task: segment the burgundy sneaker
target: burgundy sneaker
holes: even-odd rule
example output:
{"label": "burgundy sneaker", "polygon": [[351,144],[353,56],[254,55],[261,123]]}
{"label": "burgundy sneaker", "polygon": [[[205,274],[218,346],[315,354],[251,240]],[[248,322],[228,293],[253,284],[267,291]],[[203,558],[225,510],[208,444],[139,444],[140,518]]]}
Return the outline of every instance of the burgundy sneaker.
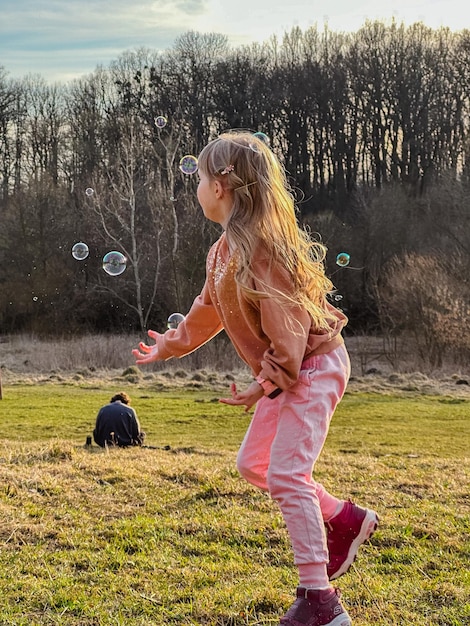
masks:
{"label": "burgundy sneaker", "polygon": [[348,614],[341,603],[339,590],[334,588],[315,590],[317,589],[307,589],[303,587],[298,587],[296,592],[297,598],[286,614],[280,621],[280,626],[351,626],[352,623]]}
{"label": "burgundy sneaker", "polygon": [[351,501],[346,501],[340,513],[325,523],[327,530],[327,542],[329,553],[329,562],[327,566],[328,579],[333,580],[346,573],[354,561],[360,546],[373,535],[378,525],[379,517],[374,511],[357,506]]}

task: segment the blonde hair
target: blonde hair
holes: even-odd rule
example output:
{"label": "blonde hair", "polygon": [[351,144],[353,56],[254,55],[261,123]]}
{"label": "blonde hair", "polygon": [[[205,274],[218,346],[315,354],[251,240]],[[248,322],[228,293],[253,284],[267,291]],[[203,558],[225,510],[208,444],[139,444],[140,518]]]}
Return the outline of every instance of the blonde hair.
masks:
{"label": "blonde hair", "polygon": [[[317,329],[327,331],[332,330],[329,323],[333,318],[326,306],[326,296],[334,287],[326,275],[323,264],[327,250],[323,244],[312,241],[307,233],[298,226],[294,198],[287,181],[285,172],[279,161],[265,142],[248,131],[233,131],[223,134],[208,144],[202,151],[198,160],[198,167],[208,177],[219,180],[226,189],[233,191],[233,208],[226,227],[227,239],[237,252],[238,262],[236,280],[245,296],[254,301],[269,297],[286,306],[301,306],[309,312]],[[270,263],[281,263],[292,279],[292,292],[284,293],[264,284],[263,291],[255,290],[250,286],[255,276],[250,263],[261,244],[266,251]]]}

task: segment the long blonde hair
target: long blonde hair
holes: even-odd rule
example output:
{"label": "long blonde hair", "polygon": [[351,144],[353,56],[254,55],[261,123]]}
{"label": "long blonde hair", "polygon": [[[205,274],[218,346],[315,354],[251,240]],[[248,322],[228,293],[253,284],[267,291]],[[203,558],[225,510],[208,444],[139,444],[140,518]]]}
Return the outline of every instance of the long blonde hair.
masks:
{"label": "long blonde hair", "polygon": [[[309,312],[317,329],[329,332],[332,316],[326,306],[326,295],[333,290],[333,285],[325,274],[324,263],[326,249],[323,244],[311,240],[308,234],[298,226],[294,198],[287,181],[285,172],[279,161],[266,143],[251,132],[243,131],[232,131],[221,135],[206,146],[199,156],[198,167],[208,177],[219,180],[226,189],[233,191],[233,207],[226,229],[227,240],[237,252],[238,258],[237,282],[245,296],[255,301],[264,298],[274,298],[285,306],[301,306]],[[286,293],[276,290],[266,284],[264,291],[254,290],[251,286],[254,275],[251,264],[255,252],[261,245],[266,250],[269,261],[283,264],[292,279],[292,292]]]}

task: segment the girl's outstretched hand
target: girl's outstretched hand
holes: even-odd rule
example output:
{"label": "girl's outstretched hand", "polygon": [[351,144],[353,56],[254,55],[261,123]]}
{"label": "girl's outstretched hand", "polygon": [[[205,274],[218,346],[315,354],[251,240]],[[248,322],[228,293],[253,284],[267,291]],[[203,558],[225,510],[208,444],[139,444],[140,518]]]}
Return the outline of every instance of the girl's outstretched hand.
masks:
{"label": "girl's outstretched hand", "polygon": [[142,342],[139,343],[138,349],[132,350],[132,353],[136,359],[136,364],[144,364],[156,361],[160,359],[158,352],[158,345],[160,337],[163,335],[153,330],[148,330],[149,337],[153,339],[156,343],[150,346]]}
{"label": "girl's outstretched hand", "polygon": [[231,384],[231,398],[221,398],[219,401],[226,404],[233,405],[245,405],[245,411],[248,412],[249,410],[264,394],[262,387],[254,380],[245,391],[238,392],[235,383]]}

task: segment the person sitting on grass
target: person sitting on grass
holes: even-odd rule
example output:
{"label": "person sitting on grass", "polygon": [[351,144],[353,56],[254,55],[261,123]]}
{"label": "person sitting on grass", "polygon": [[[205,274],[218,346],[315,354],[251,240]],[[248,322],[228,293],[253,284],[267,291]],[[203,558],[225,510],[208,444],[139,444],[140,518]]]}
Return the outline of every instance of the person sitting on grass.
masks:
{"label": "person sitting on grass", "polygon": [[130,407],[130,397],[124,392],[119,392],[112,397],[109,404],[105,405],[99,410],[93,435],[94,440],[100,447],[113,446],[127,447],[130,446],[138,446],[142,445],[146,434],[140,430],[140,425],[135,410]]}

